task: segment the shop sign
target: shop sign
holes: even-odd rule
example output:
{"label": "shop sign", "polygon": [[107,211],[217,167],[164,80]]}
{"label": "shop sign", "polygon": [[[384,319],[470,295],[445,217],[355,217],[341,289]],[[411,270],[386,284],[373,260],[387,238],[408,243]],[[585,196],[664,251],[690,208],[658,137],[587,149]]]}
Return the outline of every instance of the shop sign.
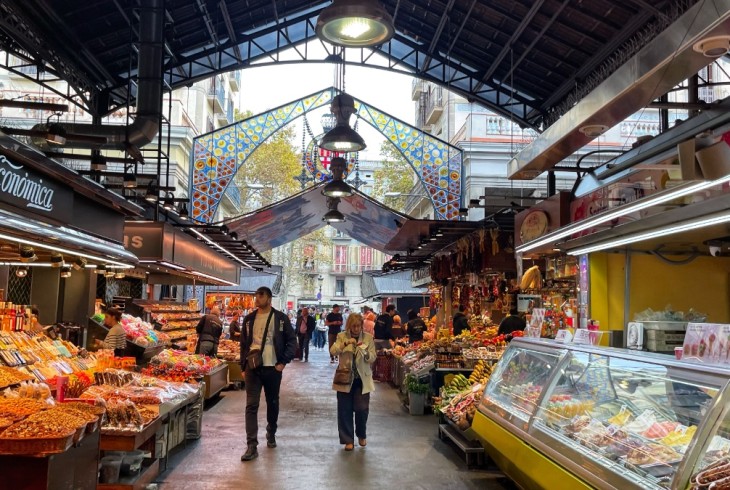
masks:
{"label": "shop sign", "polygon": [[524,331],[524,337],[529,338],[541,338],[541,328],[537,327],[526,327]]}
{"label": "shop sign", "polygon": [[573,343],[578,344],[590,345],[593,343],[591,339],[591,332],[587,329],[577,329],[573,338]]}
{"label": "shop sign", "polygon": [[[619,182],[615,182],[578,198],[573,201],[570,206],[570,222],[574,223],[639,200],[663,190],[668,179],[666,171],[648,170],[634,173]],[[654,211],[650,210],[642,210],[617,219],[610,224],[615,225],[621,222],[639,219]],[[593,233],[597,229],[588,229],[575,236],[584,236]]]}
{"label": "shop sign", "polygon": [[430,284],[432,280],[431,275],[430,267],[421,267],[412,271],[411,276],[411,286],[415,288],[416,287],[422,286]]}
{"label": "shop sign", "polygon": [[548,215],[543,210],[533,210],[525,218],[520,228],[520,238],[523,244],[541,237],[542,236],[547,233],[549,221]]}
{"label": "shop sign", "polygon": [[[172,235],[166,236],[165,235],[162,223],[142,223],[126,222],[124,228],[124,235],[123,244],[126,249],[135,254],[140,260],[170,260],[172,249]],[[167,252],[165,255],[165,244],[167,248]],[[165,240],[169,243],[164,244]]]}
{"label": "shop sign", "polygon": [[567,329],[562,329],[557,332],[555,339],[556,342],[561,343],[570,343],[572,338],[572,336],[571,332]]}
{"label": "shop sign", "polygon": [[69,190],[59,186],[54,182],[44,180],[42,176],[25,168],[24,166],[11,161],[5,155],[0,155],[0,200],[17,207],[29,210],[36,214],[53,218],[63,222],[69,222],[72,215],[73,204],[73,195]]}
{"label": "shop sign", "polygon": [[192,270],[238,284],[240,281],[240,269],[234,262],[225,258],[220,254],[203,245],[198,241],[188,236],[181,232],[175,231],[174,236],[174,244],[173,253],[174,263],[184,266]]}

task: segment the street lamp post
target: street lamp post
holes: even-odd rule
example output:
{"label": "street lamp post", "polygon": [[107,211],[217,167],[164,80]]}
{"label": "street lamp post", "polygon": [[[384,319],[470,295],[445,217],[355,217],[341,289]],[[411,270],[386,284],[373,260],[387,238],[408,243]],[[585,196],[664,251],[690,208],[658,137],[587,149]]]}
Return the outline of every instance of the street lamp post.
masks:
{"label": "street lamp post", "polygon": [[324,280],[324,276],[320,274],[317,280],[319,285],[319,289],[317,297],[320,309],[321,309],[322,301],[322,288]]}

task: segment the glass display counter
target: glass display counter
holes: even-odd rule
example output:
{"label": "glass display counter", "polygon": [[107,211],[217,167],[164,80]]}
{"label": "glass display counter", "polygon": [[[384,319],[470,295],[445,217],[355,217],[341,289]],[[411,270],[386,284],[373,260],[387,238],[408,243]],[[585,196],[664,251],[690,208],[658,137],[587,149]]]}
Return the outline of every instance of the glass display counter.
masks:
{"label": "glass display counter", "polygon": [[[498,365],[487,386],[479,409],[482,414],[517,437],[549,461],[574,475],[588,485],[600,488],[687,488],[693,475],[703,478],[718,478],[726,471],[730,478],[730,409],[725,391],[730,375],[730,369],[676,360],[672,357],[633,351],[558,343],[533,339],[515,339]],[[491,434],[480,434],[487,442]],[[491,445],[493,451],[499,449],[497,445]]]}

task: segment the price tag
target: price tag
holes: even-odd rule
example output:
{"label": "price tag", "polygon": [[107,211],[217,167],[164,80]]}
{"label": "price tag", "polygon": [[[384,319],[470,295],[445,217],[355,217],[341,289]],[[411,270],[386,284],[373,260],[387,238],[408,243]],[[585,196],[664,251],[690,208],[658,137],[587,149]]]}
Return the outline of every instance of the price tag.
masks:
{"label": "price tag", "polygon": [[558,331],[556,337],[555,336],[555,341],[559,343],[568,343],[572,340],[572,336],[571,332],[567,329],[563,329]]}
{"label": "price tag", "polygon": [[591,345],[592,343],[590,335],[590,331],[586,329],[577,329],[573,338],[573,343],[578,344],[586,344]]}
{"label": "price tag", "polygon": [[531,338],[540,338],[541,336],[541,329],[537,327],[526,327],[524,331],[525,332],[524,337]]}

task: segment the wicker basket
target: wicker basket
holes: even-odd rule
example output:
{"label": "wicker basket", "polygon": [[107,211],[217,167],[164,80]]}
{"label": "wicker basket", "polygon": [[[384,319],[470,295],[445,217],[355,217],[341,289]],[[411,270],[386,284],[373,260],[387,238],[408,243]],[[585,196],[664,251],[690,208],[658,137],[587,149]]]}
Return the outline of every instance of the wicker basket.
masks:
{"label": "wicker basket", "polygon": [[60,453],[66,451],[73,443],[75,432],[64,436],[55,438],[0,438],[0,454],[25,455],[36,455]]}

